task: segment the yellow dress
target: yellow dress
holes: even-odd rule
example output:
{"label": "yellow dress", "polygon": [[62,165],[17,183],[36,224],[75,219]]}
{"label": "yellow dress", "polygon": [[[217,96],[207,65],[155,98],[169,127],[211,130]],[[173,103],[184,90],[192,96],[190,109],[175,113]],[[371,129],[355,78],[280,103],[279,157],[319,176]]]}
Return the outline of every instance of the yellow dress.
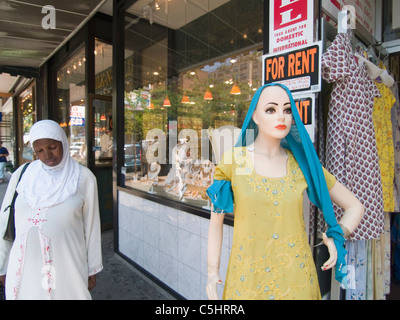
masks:
{"label": "yellow dress", "polygon": [[[307,237],[303,216],[303,192],[308,185],[292,153],[288,149],[287,176],[280,178],[270,178],[259,175],[254,171],[253,163],[245,147],[237,147],[224,154],[220,164],[216,168],[214,179],[231,181],[234,197],[234,226],[233,241],[226,279],[223,299],[250,299],[259,300],[282,299],[321,299],[316,269]],[[324,173],[329,189],[335,184],[336,179],[324,169]]]}
{"label": "yellow dress", "polygon": [[[393,135],[391,117],[391,109],[396,100],[390,88],[385,85],[385,84],[375,81],[375,83],[380,92],[381,97],[374,99],[373,120],[375,132],[379,163],[382,181],[383,200],[384,206],[384,211],[389,212],[393,212],[395,207],[393,192],[394,171],[395,167],[394,158],[394,154]],[[384,68],[382,63],[379,68]]]}

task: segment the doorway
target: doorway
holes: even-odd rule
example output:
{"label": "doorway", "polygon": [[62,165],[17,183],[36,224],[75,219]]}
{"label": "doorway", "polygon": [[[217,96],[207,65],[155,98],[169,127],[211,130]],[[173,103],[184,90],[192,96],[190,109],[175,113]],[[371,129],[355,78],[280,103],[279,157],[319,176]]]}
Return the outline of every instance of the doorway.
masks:
{"label": "doorway", "polygon": [[113,142],[113,138],[112,133],[113,129],[112,112],[112,97],[93,94],[89,94],[89,109],[92,114],[88,117],[94,121],[88,127],[88,168],[93,172],[97,179],[99,200],[100,214],[102,230],[112,229],[113,225],[113,199],[112,170],[113,154],[112,150]]}

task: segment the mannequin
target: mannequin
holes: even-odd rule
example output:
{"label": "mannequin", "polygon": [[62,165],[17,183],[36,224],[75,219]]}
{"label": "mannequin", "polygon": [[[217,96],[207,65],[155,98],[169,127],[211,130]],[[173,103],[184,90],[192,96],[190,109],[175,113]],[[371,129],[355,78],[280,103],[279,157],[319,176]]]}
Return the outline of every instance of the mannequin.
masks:
{"label": "mannequin", "polygon": [[148,182],[152,183],[151,184],[151,189],[147,192],[151,194],[156,194],[156,192],[154,190],[154,185],[155,187],[158,183],[158,175],[161,169],[161,168],[160,164],[156,161],[150,164],[148,168]]}
{"label": "mannequin", "polygon": [[150,164],[148,171],[148,180],[150,181],[157,182],[158,180],[158,175],[161,169],[161,168],[160,164],[156,161]]}
{"label": "mannequin", "polygon": [[[304,250],[300,253],[307,258],[311,255],[303,222],[298,222],[295,231],[298,238],[285,233],[288,225],[297,219],[296,211],[302,211],[302,202],[289,202],[289,210],[283,211],[285,201],[298,194],[302,197],[303,191],[308,185],[309,199],[322,204],[324,215],[332,228],[323,235],[323,243],[327,246],[330,256],[321,268],[327,270],[335,266],[338,259],[344,260],[343,236],[348,237],[357,227],[363,216],[364,208],[357,198],[324,169],[317,174],[330,180],[331,187],[327,196],[346,211],[338,225],[334,216],[325,215],[326,207],[333,213],[331,201],[326,202],[326,197],[319,201],[309,189],[313,177],[306,172],[304,163],[300,161],[300,157],[289,137],[295,127],[297,131],[305,130],[301,122],[290,91],[283,85],[273,84],[261,87],[254,96],[242,129],[242,133],[252,126],[255,130],[254,140],[243,147],[238,146],[227,152],[216,169],[214,185],[207,190],[214,207],[211,214],[208,238],[208,276],[206,291],[210,300],[218,299],[217,285],[222,283],[219,273],[224,214],[234,207],[228,206],[214,212],[219,196],[212,187],[216,185],[224,185],[218,189],[223,198],[227,198],[226,181],[220,180],[223,175],[230,176],[235,208],[235,219],[232,249],[225,286],[224,298],[241,299],[321,299],[315,267],[311,259],[299,264],[298,255],[290,257],[292,248]],[[226,165],[228,154],[235,156],[231,161],[232,165]],[[262,247],[259,256],[251,256],[252,252],[260,252],[256,246]],[[274,264],[270,261],[281,255],[281,261]],[[257,225],[251,225],[251,219],[261,219]],[[268,192],[256,193],[266,185]],[[316,151],[304,147],[305,153],[311,153]],[[264,220],[269,220],[263,227],[257,229]],[[306,280],[297,280],[297,273]],[[291,141],[288,147],[284,146],[284,141]],[[324,190],[329,191],[324,180],[321,185],[325,184]],[[247,281],[253,281],[253,286],[248,286]],[[239,140],[245,141],[244,137],[240,135]],[[254,202],[253,209],[247,209]],[[244,270],[245,263],[250,268]],[[312,147],[311,141],[307,141],[308,145]],[[301,138],[309,139],[308,135]],[[287,280],[293,275],[293,280]],[[302,180],[303,188],[299,185]],[[319,197],[322,192],[317,191]],[[299,266],[299,271],[294,270]],[[304,271],[305,265],[308,271]]]}
{"label": "mannequin", "polygon": [[359,64],[365,63],[367,67],[367,71],[371,79],[375,80],[379,77],[382,81],[387,87],[392,87],[394,83],[395,82],[393,78],[388,72],[386,69],[382,69],[375,65],[375,64],[364,57],[357,53],[355,53],[356,58],[360,59],[359,60]]}

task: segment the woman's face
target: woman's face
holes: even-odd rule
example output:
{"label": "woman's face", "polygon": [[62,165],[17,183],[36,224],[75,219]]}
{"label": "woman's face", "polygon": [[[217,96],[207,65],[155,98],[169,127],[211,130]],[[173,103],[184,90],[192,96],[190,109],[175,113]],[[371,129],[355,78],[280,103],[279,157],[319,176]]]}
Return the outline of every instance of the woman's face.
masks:
{"label": "woman's face", "polygon": [[63,157],[63,147],[61,142],[56,140],[50,139],[39,139],[33,142],[33,149],[36,155],[40,160],[41,162],[50,167],[56,166],[62,161]]}
{"label": "woman's face", "polygon": [[269,137],[279,139],[283,139],[289,133],[293,119],[290,100],[288,95],[283,88],[276,86],[272,86],[264,89],[261,94],[256,109],[253,114],[253,120],[258,126],[259,134],[261,134],[265,137]]}

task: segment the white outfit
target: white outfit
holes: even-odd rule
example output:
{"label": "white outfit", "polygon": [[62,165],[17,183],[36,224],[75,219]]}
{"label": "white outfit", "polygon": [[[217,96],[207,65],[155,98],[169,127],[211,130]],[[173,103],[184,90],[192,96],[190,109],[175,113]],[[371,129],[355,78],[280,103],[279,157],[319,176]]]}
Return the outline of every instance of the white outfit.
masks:
{"label": "white outfit", "polygon": [[[50,138],[63,142],[64,154],[67,159],[63,159],[60,165],[50,168],[46,166],[38,160],[31,163],[24,174],[18,187],[19,194],[16,201],[15,210],[16,239],[13,244],[2,239],[7,225],[9,211],[4,212],[4,208],[10,204],[21,170],[22,166],[13,174],[4,198],[0,214],[0,275],[7,274],[6,281],[6,299],[92,299],[88,289],[88,277],[102,271],[101,237],[97,187],[96,179],[89,169],[79,165],[70,158],[68,145],[65,145],[66,137],[62,131],[63,139]],[[35,199],[33,184],[36,180],[41,187],[40,191]],[[43,187],[51,196],[46,197]],[[59,126],[52,128],[58,130]],[[69,184],[77,178],[76,182]],[[65,170],[70,171],[67,175]]]}

